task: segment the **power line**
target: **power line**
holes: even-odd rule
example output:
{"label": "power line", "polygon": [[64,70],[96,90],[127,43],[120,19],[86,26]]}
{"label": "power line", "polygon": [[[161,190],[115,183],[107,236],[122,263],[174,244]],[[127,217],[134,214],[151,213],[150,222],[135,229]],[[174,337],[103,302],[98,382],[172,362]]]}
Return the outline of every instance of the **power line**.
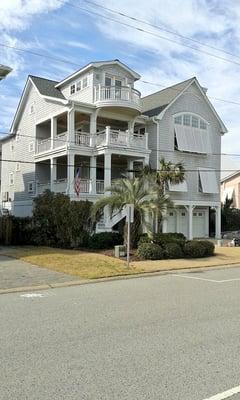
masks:
{"label": "power line", "polygon": [[[208,155],[213,156],[211,155],[218,156],[225,156],[240,157],[240,153],[226,153],[222,152],[220,153],[197,153],[199,154]],[[72,144],[76,145],[76,142],[71,140],[65,139],[63,139],[55,137],[53,142],[62,142],[66,144]],[[148,149],[152,152],[174,153],[174,150],[164,149],[160,148],[158,149]],[[0,135],[9,135],[9,139],[14,138],[16,134],[15,132],[14,134],[7,132],[0,132]],[[17,136],[22,137],[31,138],[33,142],[35,139],[34,137],[30,135],[22,134],[18,133]],[[45,138],[36,138],[44,141],[45,140],[51,140],[51,138],[47,138],[43,137]],[[121,149],[125,150],[130,149],[126,146],[121,146]],[[189,153],[188,152],[184,152],[184,155]],[[85,147],[89,147],[91,146],[87,146]],[[81,134],[81,132],[78,133]]]}
{"label": "power line", "polygon": [[222,57],[211,53],[188,44],[181,43],[176,41],[176,40],[168,38],[153,32],[129,24],[125,22],[120,21],[116,19],[99,13],[68,2],[66,3],[62,1],[64,0],[57,0],[61,3],[67,6],[68,6],[79,9],[89,14],[92,14],[119,24],[141,32],[146,33],[153,36],[169,42],[174,43],[179,45],[190,49],[207,55],[229,63],[232,63],[236,65],[240,66],[240,62],[239,62]]}
{"label": "power line", "polygon": [[[67,164],[61,163],[53,163],[54,166],[74,167],[86,167],[90,169],[98,169],[109,170],[113,171],[113,169],[120,169],[122,172],[136,172],[138,173],[142,171],[142,168],[141,170],[135,169],[137,170],[132,170],[128,169],[125,171],[122,170],[124,169],[120,166],[114,165],[114,168],[112,168],[102,167],[102,165],[96,166],[92,166],[85,163],[71,164],[65,163]],[[192,169],[184,169],[184,172],[198,172],[203,171],[203,172],[207,171],[212,172],[236,172],[236,169],[216,169],[208,167],[198,167],[200,168]],[[0,159],[0,162],[18,163],[21,164],[32,164],[36,166],[37,162],[33,161],[14,160],[8,159]],[[48,162],[43,161],[39,161],[38,164],[50,166],[50,163]],[[153,170],[156,172],[169,172],[168,170],[156,169]]]}
{"label": "power line", "polygon": [[[233,53],[229,52],[224,49],[213,46],[202,42],[196,39],[180,34],[176,31],[174,31],[158,25],[150,23],[147,21],[134,17],[131,15],[127,15],[126,13],[120,12],[114,9],[104,6],[101,5],[92,1],[87,0],[83,0],[84,2],[95,6],[99,8],[118,15],[125,18],[135,21],[154,28],[161,31],[180,37],[182,39],[194,42],[195,43],[200,45],[226,54],[240,59],[240,57],[237,55]],[[72,3],[68,2],[64,4],[67,5]],[[60,1],[62,0],[57,0]]]}

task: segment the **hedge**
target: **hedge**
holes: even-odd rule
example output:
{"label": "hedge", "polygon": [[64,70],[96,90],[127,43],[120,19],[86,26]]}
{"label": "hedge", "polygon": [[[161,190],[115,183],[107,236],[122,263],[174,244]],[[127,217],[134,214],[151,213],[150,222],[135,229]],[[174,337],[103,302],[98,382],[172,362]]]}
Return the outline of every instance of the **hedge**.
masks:
{"label": "hedge", "polygon": [[137,255],[141,258],[151,260],[160,260],[164,258],[164,250],[158,245],[154,243],[143,243],[141,244],[140,244],[137,250]]}
{"label": "hedge", "polygon": [[89,240],[89,245],[87,246],[91,249],[110,249],[114,247],[116,245],[122,245],[123,243],[123,237],[121,234],[113,232],[100,232],[102,233],[97,233],[92,235]]}
{"label": "hedge", "polygon": [[180,245],[176,243],[172,242],[174,243],[167,243],[165,246],[165,257],[170,259],[174,259],[183,258],[184,256],[183,251]]}
{"label": "hedge", "polygon": [[201,258],[205,256],[206,250],[206,249],[203,244],[197,241],[191,240],[193,241],[189,241],[185,244],[184,251],[185,256],[189,258]]}

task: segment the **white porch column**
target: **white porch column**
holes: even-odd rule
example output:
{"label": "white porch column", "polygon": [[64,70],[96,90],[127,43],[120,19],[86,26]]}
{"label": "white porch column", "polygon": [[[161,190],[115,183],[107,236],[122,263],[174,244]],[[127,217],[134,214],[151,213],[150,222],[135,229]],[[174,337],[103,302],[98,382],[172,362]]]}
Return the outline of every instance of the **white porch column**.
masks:
{"label": "white porch column", "polygon": [[95,156],[91,156],[90,159],[90,171],[91,189],[91,194],[96,194],[96,170],[97,162],[96,164],[97,158]]}
{"label": "white porch column", "polygon": [[104,155],[104,188],[112,186],[111,185],[111,153],[108,153]]}
{"label": "white porch column", "polygon": [[133,169],[134,167],[133,165],[134,161],[130,159],[128,159],[127,162],[128,174],[129,178],[133,179],[132,178],[134,177],[134,173]]}
{"label": "white porch column", "polygon": [[76,110],[72,109],[68,112],[68,140],[71,147],[75,142],[75,111]]}
{"label": "white porch column", "polygon": [[217,239],[221,239],[221,207],[220,205],[215,208],[216,212],[215,210],[215,238]]}
{"label": "white porch column", "polygon": [[110,126],[106,126],[106,145],[109,145],[110,143],[110,133],[111,127]]}
{"label": "white porch column", "polygon": [[144,137],[145,135],[145,149],[148,150],[148,132],[145,132]]}
{"label": "white porch column", "polygon": [[52,117],[51,120],[51,149],[55,148],[54,147],[54,139],[56,138],[57,134],[57,119],[56,117]]}
{"label": "white porch column", "polygon": [[165,212],[164,214],[163,212],[162,219],[162,233],[167,233],[167,224],[168,226],[167,212]]}
{"label": "white porch column", "polygon": [[50,189],[53,193],[54,191],[54,181],[56,181],[57,177],[57,159],[55,158],[51,158],[50,161]]}
{"label": "white porch column", "polygon": [[67,173],[68,187],[67,191],[70,197],[74,195],[74,165],[75,157],[74,153],[70,152],[69,152],[67,156]]}
{"label": "white porch column", "polygon": [[90,145],[91,147],[95,147],[96,141],[97,123],[97,113],[95,110],[90,116]]}
{"label": "white porch column", "polygon": [[[109,154],[105,154],[104,157],[104,189],[111,186],[111,153]],[[105,226],[108,227],[110,220],[110,210],[108,206],[107,205],[104,209],[104,218]]]}
{"label": "white porch column", "polygon": [[191,240],[193,239],[193,208],[195,208],[191,205],[189,205],[188,208],[188,239]]}

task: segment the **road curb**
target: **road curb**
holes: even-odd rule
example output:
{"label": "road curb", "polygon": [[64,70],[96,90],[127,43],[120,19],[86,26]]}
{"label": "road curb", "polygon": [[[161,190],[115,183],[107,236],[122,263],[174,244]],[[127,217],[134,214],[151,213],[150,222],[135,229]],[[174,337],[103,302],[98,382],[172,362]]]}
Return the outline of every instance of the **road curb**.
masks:
{"label": "road curb", "polygon": [[216,266],[212,266],[196,268],[187,268],[166,270],[162,270],[150,272],[145,272],[133,274],[120,275],[116,276],[100,278],[84,280],[77,280],[41,285],[21,287],[9,288],[0,290],[0,294],[9,294],[13,293],[33,291],[42,290],[47,290],[75,286],[80,286],[99,283],[109,282],[122,280],[137,279],[165,275],[170,275],[174,272],[175,274],[179,272],[179,273],[186,272],[202,272],[206,270],[214,270],[218,269],[219,270],[233,267],[238,267],[239,263],[235,264],[229,264]]}

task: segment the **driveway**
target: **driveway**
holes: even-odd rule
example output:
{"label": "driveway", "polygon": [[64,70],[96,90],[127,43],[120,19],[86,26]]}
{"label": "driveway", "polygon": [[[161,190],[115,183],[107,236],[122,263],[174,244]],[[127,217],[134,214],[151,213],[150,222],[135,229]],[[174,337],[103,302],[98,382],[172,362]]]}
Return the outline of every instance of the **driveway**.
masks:
{"label": "driveway", "polygon": [[0,290],[15,288],[20,287],[36,286],[41,285],[48,285],[58,283],[73,281],[79,279],[76,277],[67,275],[67,274],[60,273],[36,266],[30,264],[16,259],[0,255]]}
{"label": "driveway", "polygon": [[0,330],[1,334],[0,347],[1,360],[0,375],[1,388],[0,399],[7,400],[146,400],[236,400],[240,398],[240,379],[239,375],[240,355],[239,335],[240,329],[239,309],[240,305],[240,267],[226,269],[176,273],[160,276],[137,278],[47,290],[32,293],[15,293],[0,296]]}

